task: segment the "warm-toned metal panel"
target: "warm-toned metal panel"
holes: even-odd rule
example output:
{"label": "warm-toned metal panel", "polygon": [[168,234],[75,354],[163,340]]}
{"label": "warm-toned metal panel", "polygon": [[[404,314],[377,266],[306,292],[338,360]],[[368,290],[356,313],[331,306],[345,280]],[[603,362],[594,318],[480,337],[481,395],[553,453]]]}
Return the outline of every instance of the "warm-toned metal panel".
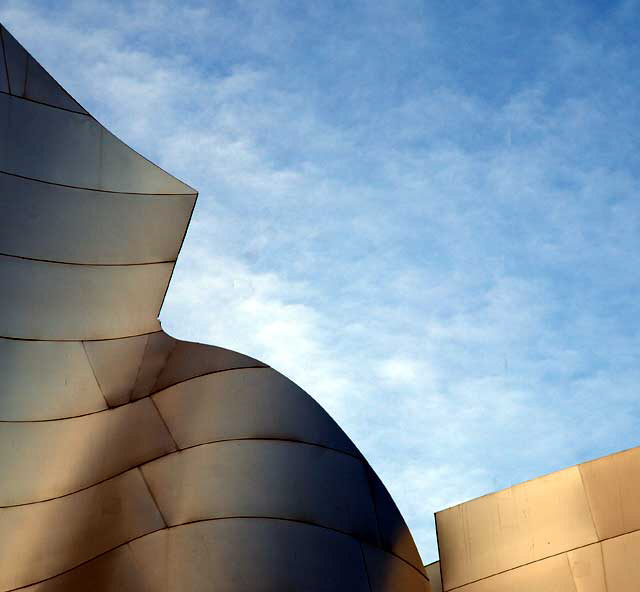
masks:
{"label": "warm-toned metal panel", "polygon": [[149,263],[176,260],[180,242],[195,200],[195,196],[164,196],[116,194],[64,187],[0,173],[0,253],[45,260],[91,264],[116,264]]}
{"label": "warm-toned metal panel", "polygon": [[576,592],[567,557],[565,553],[519,567],[497,575],[464,586],[456,590],[456,592]]}
{"label": "warm-toned metal panel", "polygon": [[89,489],[51,501],[13,508],[0,508],[0,590],[4,591],[34,583],[59,574],[127,541],[163,527],[163,522],[149,494],[139,470],[135,469]]}
{"label": "warm-toned metal panel", "polygon": [[430,582],[431,592],[443,592],[441,575],[440,570],[440,563],[437,561],[426,566],[425,565],[425,570]]}
{"label": "warm-toned metal panel", "polygon": [[368,474],[378,522],[381,541],[380,547],[401,557],[419,569],[423,569],[423,564],[411,534],[401,514],[386,488],[373,470],[369,467]]}
{"label": "warm-toned metal panel", "polygon": [[149,335],[143,358],[132,394],[132,400],[149,395],[152,391],[158,376],[164,367],[170,354],[179,342],[161,331]]}
{"label": "warm-toned metal panel", "polygon": [[116,192],[155,194],[195,194],[194,190],[171,176],[135,152],[89,116],[50,107],[4,94],[0,94],[0,170],[28,177],[65,185]]}
{"label": "warm-toned metal panel", "polygon": [[[84,351],[82,342],[55,342],[0,339],[0,420],[9,421],[27,421],[53,419],[85,414],[105,409],[106,405]],[[4,429],[0,423],[0,432]]]}
{"label": "warm-toned metal panel", "polygon": [[308,394],[271,368],[235,370],[208,375],[178,384],[154,395],[154,399],[180,448],[211,441],[238,438],[280,438],[303,441],[320,444],[355,454],[357,450],[344,433],[323,409]]}
{"label": "warm-toned metal panel", "polygon": [[445,590],[565,551],[595,542],[597,538],[578,468],[572,467],[445,510],[436,514],[439,542],[442,577]]}
{"label": "warm-toned metal panel", "polygon": [[0,507],[34,502],[65,495],[104,480],[141,463],[157,458],[174,450],[173,442],[152,402],[146,399],[123,407],[73,419],[55,421],[0,424],[0,474],[2,478],[0,489]]}
{"label": "warm-toned metal panel", "polygon": [[341,453],[311,445],[289,442],[253,440],[207,444],[161,458],[142,467],[143,473],[166,521],[170,525],[206,519],[239,516],[255,516],[285,518],[318,524],[354,535],[361,539],[377,543],[376,519],[363,465],[359,460]]}
{"label": "warm-toned metal panel", "polygon": [[601,458],[579,465],[596,527],[600,539],[610,538],[628,532],[640,529],[640,447],[638,447]]}
{"label": "warm-toned metal panel", "polygon": [[128,402],[141,364],[147,341],[147,334],[135,337],[97,341],[88,341],[84,343],[90,363],[101,390],[109,405],[114,406],[121,405]]}
{"label": "warm-toned metal panel", "polygon": [[[7,51],[7,64],[12,84],[11,90],[13,94],[59,107],[85,113],[84,109],[71,97],[64,90],[24,49],[4,28],[2,31],[3,41]],[[4,61],[0,64],[4,69]]]}
{"label": "warm-toned metal panel", "polygon": [[169,530],[165,529],[149,534],[128,543],[132,552],[137,566],[148,588],[149,592],[168,592],[168,574],[170,558],[169,547]]}
{"label": "warm-toned metal panel", "polygon": [[302,591],[307,592],[335,592],[342,589],[351,592],[369,592],[366,576],[359,544],[351,537],[318,527],[285,521],[257,519],[233,519],[198,523],[174,528],[169,531],[169,573],[168,592],[246,592]]}
{"label": "warm-toned metal panel", "polygon": [[601,542],[608,592],[638,592],[640,588],[640,530]]}
{"label": "warm-toned metal panel", "polygon": [[601,543],[598,543],[574,550],[567,553],[572,575],[575,583],[576,592],[608,592],[606,587]]}
{"label": "warm-toned metal panel", "polygon": [[136,564],[128,546],[124,545],[70,571],[48,580],[22,589],[25,592],[161,592],[161,589],[150,586]]}
{"label": "warm-toned metal panel", "polygon": [[367,571],[370,583],[371,592],[433,592],[425,575],[398,558],[375,547],[363,544],[362,549],[366,561]]}
{"label": "warm-toned metal panel", "polygon": [[210,373],[229,369],[260,366],[266,366],[259,361],[228,349],[192,342],[178,341],[172,351],[153,388],[156,391],[167,387],[187,379]]}
{"label": "warm-toned metal panel", "polygon": [[83,266],[31,261],[0,256],[0,284],[3,288],[0,292],[0,336],[39,339],[104,339],[145,333],[158,330],[157,314],[174,264],[155,264],[135,266]]}

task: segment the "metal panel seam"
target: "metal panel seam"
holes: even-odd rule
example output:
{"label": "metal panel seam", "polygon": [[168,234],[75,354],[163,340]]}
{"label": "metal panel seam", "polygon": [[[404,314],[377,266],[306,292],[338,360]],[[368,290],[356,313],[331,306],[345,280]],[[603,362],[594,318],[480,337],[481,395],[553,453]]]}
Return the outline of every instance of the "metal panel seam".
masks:
{"label": "metal panel seam", "polygon": [[99,390],[105,401],[106,407],[107,405],[107,410],[112,408],[103,391],[94,369],[92,364],[91,359],[86,349],[84,341],[81,341],[84,353],[90,368],[95,381]]}
{"label": "metal panel seam", "polygon": [[0,24],[0,43],[2,47],[3,57],[4,64],[7,82],[7,86],[9,90],[9,94],[11,94],[11,85],[10,80],[7,60],[4,39],[4,27]]}
{"label": "metal panel seam", "polygon": [[0,170],[0,174],[3,174],[27,180],[51,185],[61,187],[80,190],[121,195],[139,196],[172,197],[198,197],[198,192],[177,193],[157,193],[126,191],[122,191],[103,189],[66,184],[28,176],[4,170]]}

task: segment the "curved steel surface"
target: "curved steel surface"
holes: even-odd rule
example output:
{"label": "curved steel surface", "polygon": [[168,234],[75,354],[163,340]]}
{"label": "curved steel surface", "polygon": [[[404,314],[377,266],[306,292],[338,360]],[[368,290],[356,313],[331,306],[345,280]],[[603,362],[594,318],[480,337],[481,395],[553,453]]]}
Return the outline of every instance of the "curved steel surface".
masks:
{"label": "curved steel surface", "polygon": [[133,151],[97,122],[44,70],[4,28],[0,27],[0,500],[0,592],[20,589],[33,591],[260,592],[295,590],[307,592],[426,592],[430,586],[409,532],[388,492],[348,437],[309,395],[260,361],[220,347],[179,341],[161,332],[157,317],[193,208],[197,192]]}

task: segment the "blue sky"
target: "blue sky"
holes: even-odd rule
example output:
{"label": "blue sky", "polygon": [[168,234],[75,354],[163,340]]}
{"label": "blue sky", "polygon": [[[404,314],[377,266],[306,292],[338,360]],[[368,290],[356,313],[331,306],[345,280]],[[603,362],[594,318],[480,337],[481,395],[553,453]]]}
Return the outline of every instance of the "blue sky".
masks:
{"label": "blue sky", "polygon": [[258,357],[292,378],[321,402],[360,447],[389,488],[410,525],[426,563],[436,558],[433,511],[584,460],[638,444],[639,397],[640,111],[639,2],[415,2],[408,0],[293,2],[47,2],[3,0],[0,19],[86,108],[128,143],[201,192],[161,318],[165,330],[178,337],[218,344]]}

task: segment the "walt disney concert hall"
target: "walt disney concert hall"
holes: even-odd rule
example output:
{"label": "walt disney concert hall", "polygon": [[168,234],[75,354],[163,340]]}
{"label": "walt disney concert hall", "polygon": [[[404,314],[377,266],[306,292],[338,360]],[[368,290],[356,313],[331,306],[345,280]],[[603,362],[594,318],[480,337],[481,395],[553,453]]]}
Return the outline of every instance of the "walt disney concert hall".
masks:
{"label": "walt disney concert hall", "polygon": [[632,450],[574,467],[437,513],[440,562],[424,567],[406,524],[381,481],[346,434],[311,397],[267,364],[224,348],[176,340],[162,331],[157,318],[198,193],[142,157],[104,128],[72,98],[4,28],[0,31],[0,592],[439,592],[637,592],[640,588],[640,450]]}

